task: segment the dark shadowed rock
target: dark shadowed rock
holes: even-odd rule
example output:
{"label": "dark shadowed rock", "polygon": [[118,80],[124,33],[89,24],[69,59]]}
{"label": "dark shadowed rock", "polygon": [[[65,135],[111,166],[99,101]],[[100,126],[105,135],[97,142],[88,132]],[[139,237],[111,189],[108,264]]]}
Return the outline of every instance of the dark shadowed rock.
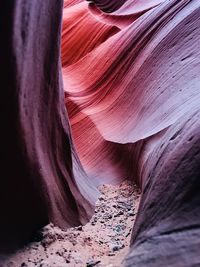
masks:
{"label": "dark shadowed rock", "polygon": [[67,115],[64,103],[64,96],[62,82],[60,55],[60,45],[62,10],[63,4],[62,0],[18,0],[14,1],[8,0],[2,4],[0,11],[0,26],[1,30],[0,55],[3,68],[1,79],[1,97],[2,101],[1,108],[3,128],[1,132],[1,151],[2,157],[0,187],[0,250],[23,244],[33,236],[36,230],[51,221],[63,228],[86,222],[91,213],[91,207],[88,202],[80,193],[77,187],[72,167],[78,171],[79,178],[85,176],[73,147]]}

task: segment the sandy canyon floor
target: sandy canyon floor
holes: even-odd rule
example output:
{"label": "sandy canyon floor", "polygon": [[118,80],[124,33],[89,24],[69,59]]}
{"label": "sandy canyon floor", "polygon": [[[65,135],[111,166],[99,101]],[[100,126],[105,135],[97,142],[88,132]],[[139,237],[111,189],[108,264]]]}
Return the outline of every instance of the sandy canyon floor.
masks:
{"label": "sandy canyon floor", "polygon": [[136,186],[125,180],[120,186],[102,185],[100,188],[101,195],[96,204],[95,213],[89,222],[84,226],[75,227],[64,231],[50,224],[43,229],[43,238],[41,242],[35,242],[14,254],[11,255],[5,259],[2,259],[0,263],[0,267],[94,267],[116,267],[123,266],[122,262],[129,249],[129,245],[132,229],[136,215],[139,201],[140,194]]}

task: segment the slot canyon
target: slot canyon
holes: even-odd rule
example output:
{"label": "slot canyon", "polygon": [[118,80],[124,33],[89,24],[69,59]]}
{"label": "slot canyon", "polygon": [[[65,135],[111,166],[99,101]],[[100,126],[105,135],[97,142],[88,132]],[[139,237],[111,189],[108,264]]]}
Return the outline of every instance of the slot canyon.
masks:
{"label": "slot canyon", "polygon": [[31,0],[6,0],[1,3],[0,14],[1,39],[0,46],[0,58],[2,66],[1,85],[1,112],[2,116],[1,139],[1,151],[2,155],[0,189],[0,267],[145,267],[200,267],[200,0]]}

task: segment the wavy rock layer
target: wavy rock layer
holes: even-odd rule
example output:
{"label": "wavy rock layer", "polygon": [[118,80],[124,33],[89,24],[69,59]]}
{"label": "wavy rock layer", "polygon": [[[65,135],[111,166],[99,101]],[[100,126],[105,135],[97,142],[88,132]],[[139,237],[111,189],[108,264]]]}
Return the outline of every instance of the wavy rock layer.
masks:
{"label": "wavy rock layer", "polygon": [[[186,1],[168,0],[136,1],[103,1],[99,0],[89,2],[89,11],[85,10],[88,22],[91,15],[105,27],[117,27],[118,31],[114,33],[91,49],[87,37],[81,39],[82,43],[81,50],[86,52],[77,61],[70,64],[63,63],[63,75],[66,94],[66,102],[75,143],[82,163],[89,177],[91,183],[99,184],[106,181],[117,183],[123,177],[135,178],[142,189],[142,197],[139,214],[134,228],[130,252],[125,261],[125,266],[159,266],[163,265],[168,266],[193,266],[200,263],[200,259],[198,251],[200,230],[199,203],[200,205],[199,188],[200,168],[199,126],[200,82],[199,76],[200,66],[199,38],[200,34],[200,3],[196,0]],[[83,14],[79,14],[76,20],[72,20],[70,27],[84,27],[81,23]],[[105,33],[103,28],[92,38],[100,39]],[[74,34],[79,44],[79,37],[74,30]],[[71,8],[76,10],[78,5],[74,4]],[[64,55],[65,49],[63,44],[62,49]],[[63,42],[67,36],[63,36]],[[65,21],[63,25],[65,32]]]}
{"label": "wavy rock layer", "polygon": [[200,241],[200,218],[199,214],[200,210],[200,197],[199,193],[200,187],[200,172],[199,168],[200,158],[200,125],[199,121],[200,115],[200,111],[198,108],[182,118],[172,127],[166,132],[157,145],[142,168],[143,193],[137,218],[134,228],[132,239],[132,246],[129,254],[125,261],[125,266],[143,266],[198,266],[200,263],[199,249]]}
{"label": "wavy rock layer", "polygon": [[[130,252],[125,260],[125,266],[198,266],[200,262],[199,250],[200,220],[200,196],[199,192],[200,166],[200,131],[199,127],[200,103],[200,42],[200,4],[198,0],[158,0],[110,1],[104,0],[90,1],[72,0],[64,2],[62,37],[62,72],[61,74],[60,46],[62,1],[55,0],[41,1],[18,0],[5,2],[0,11],[0,19],[5,33],[0,45],[2,64],[4,68],[2,77],[5,84],[3,110],[4,124],[1,141],[6,147],[3,151],[3,160],[0,199],[1,218],[0,223],[0,249],[21,244],[30,238],[33,232],[50,221],[63,228],[83,223],[90,217],[94,203],[98,195],[96,186],[105,182],[116,184],[125,178],[135,179],[142,190],[142,198],[132,237]],[[65,108],[65,103],[69,114],[69,122]],[[65,97],[62,82],[62,74],[64,83]]]}

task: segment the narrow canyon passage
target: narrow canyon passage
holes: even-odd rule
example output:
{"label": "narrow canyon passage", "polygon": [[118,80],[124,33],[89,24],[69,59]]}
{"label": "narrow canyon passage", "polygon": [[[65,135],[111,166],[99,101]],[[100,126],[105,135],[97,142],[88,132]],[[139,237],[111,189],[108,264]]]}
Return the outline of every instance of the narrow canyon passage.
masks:
{"label": "narrow canyon passage", "polygon": [[0,44],[0,59],[3,66],[0,81],[2,126],[0,142],[2,159],[0,167],[0,266],[11,267],[53,266],[62,267],[66,266],[143,267],[200,267],[200,75],[200,0],[194,0],[53,0],[7,0],[2,2],[0,10],[0,30],[2,36]]}

